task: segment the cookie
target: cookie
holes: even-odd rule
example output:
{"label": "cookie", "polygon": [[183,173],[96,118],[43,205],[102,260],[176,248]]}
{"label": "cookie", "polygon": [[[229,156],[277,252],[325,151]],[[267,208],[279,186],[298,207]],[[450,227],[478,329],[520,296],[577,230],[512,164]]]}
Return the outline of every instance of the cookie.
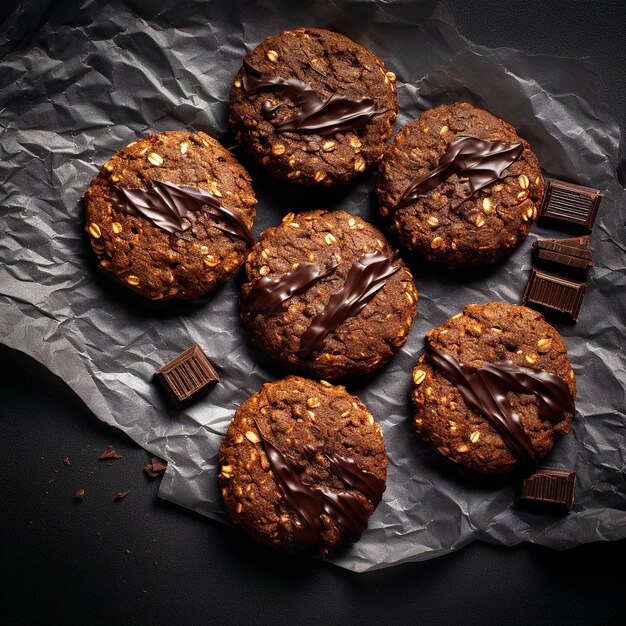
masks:
{"label": "cookie", "polygon": [[439,328],[431,330],[427,335],[427,349],[413,372],[412,398],[415,411],[413,423],[417,432],[443,455],[455,462],[481,474],[504,473],[535,463],[549,452],[558,438],[568,432],[574,415],[575,377],[567,357],[567,349],[559,333],[537,312],[522,306],[493,302],[469,305]]}
{"label": "cookie", "polygon": [[268,354],[291,370],[329,379],[367,374],[388,362],[406,341],[416,310],[417,293],[410,271],[379,230],[370,224],[343,211],[317,211],[287,215],[279,226],[266,229],[248,256],[246,266],[247,280],[242,289],[241,308],[243,320],[252,338]]}
{"label": "cookie", "polygon": [[383,63],[367,50],[344,36],[324,29],[300,28],[268,37],[244,59],[243,67],[236,75],[230,95],[230,121],[238,142],[275,177],[308,186],[330,186],[347,182],[381,158],[386,142],[392,134],[398,109],[394,73],[385,71]]}
{"label": "cookie", "polygon": [[149,299],[192,299],[211,291],[231,277],[244,261],[247,252],[254,242],[250,231],[255,215],[256,200],[248,174],[232,155],[214,139],[204,133],[167,132],[150,135],[131,143],[106,162],[83,196],[86,219],[86,229],[103,274]]}
{"label": "cookie", "polygon": [[381,211],[391,230],[406,248],[422,253],[428,260],[442,263],[451,268],[469,268],[492,263],[509,253],[526,238],[543,198],[544,184],[538,161],[527,142],[518,136],[513,127],[484,110],[478,109],[466,103],[439,106],[422,113],[419,118],[405,126],[390,145],[380,165],[376,183],[376,191]]}
{"label": "cookie", "polygon": [[233,522],[256,541],[293,552],[302,549],[324,553],[336,545],[359,536],[367,527],[368,519],[380,501],[385,488],[387,461],[380,427],[359,400],[346,392],[344,387],[294,376],[289,376],[279,381],[268,383],[239,407],[220,446],[218,479],[225,507]]}

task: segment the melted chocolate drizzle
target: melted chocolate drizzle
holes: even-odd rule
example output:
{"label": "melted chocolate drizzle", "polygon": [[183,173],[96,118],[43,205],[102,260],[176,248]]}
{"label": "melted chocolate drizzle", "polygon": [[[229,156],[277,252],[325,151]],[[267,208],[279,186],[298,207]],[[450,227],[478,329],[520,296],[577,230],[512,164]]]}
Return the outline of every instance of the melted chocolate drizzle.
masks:
{"label": "melted chocolate drizzle", "polygon": [[377,251],[365,255],[352,265],[347,276],[345,284],[342,290],[330,297],[329,301],[325,308],[313,318],[309,326],[302,337],[299,354],[304,359],[311,358],[314,352],[321,348],[325,338],[347,319],[359,314],[364,308],[384,286],[386,280],[400,269],[399,265],[394,267],[394,262],[400,257],[396,251],[389,259]]}
{"label": "melted chocolate drizzle", "polygon": [[203,209],[222,223],[215,224],[218,229],[230,236],[247,242],[251,246],[255,244],[250,230],[242,218],[223,206],[215,196],[201,188],[179,185],[169,182],[151,181],[150,186],[147,190],[118,187],[111,187],[110,200],[116,209],[127,214],[147,219],[155,225],[169,233],[184,231],[192,225],[186,218],[189,211],[198,211]]}
{"label": "melted chocolate drizzle", "polygon": [[518,366],[509,361],[497,363],[485,363],[479,368],[463,365],[450,355],[439,352],[430,345],[426,354],[428,360],[439,370],[441,374],[456,386],[468,407],[482,414],[499,434],[515,458],[524,465],[536,462],[537,458],[531,441],[523,428],[519,417],[513,410],[507,396],[508,392],[532,394],[537,398],[539,416],[543,419],[548,419],[553,425],[561,422],[567,413],[574,414],[574,401],[564,380],[550,372]]}
{"label": "melted chocolate drizzle", "polygon": [[[302,527],[294,526],[297,540],[303,547],[310,548],[320,545],[323,540],[322,534],[324,527],[321,517],[324,513],[340,525],[353,537],[357,537],[366,529],[369,517],[368,510],[361,499],[353,492],[344,490],[336,491],[320,485],[308,485],[302,481],[299,473],[289,458],[264,436],[255,419],[255,424],[259,433],[263,447],[268,457],[272,472],[282,493],[302,523]],[[385,482],[371,473],[359,468],[353,460],[332,453],[326,455],[330,462],[332,472],[349,488],[360,492],[372,501],[375,508],[380,501],[385,488]]]}
{"label": "melted chocolate drizzle", "polygon": [[[274,125],[278,131],[289,131],[304,134],[316,133],[321,136],[330,136],[339,132],[352,131],[362,129],[375,114],[379,113],[373,100],[368,98],[353,100],[335,93],[325,100],[320,96],[319,92],[308,85],[296,79],[285,79],[278,77],[262,80],[261,73],[244,59],[242,85],[245,93],[249,96],[264,91],[280,91],[291,98],[295,107],[300,108],[300,112]],[[273,107],[267,102],[263,102],[261,112],[263,117],[270,120],[277,107]]]}
{"label": "melted chocolate drizzle", "polygon": [[460,204],[470,198],[478,191],[502,177],[502,172],[521,156],[524,147],[520,143],[506,144],[501,142],[484,140],[466,136],[461,136],[449,143],[436,168],[425,175],[413,181],[398,202],[396,209],[410,205],[419,197],[434,189],[454,174],[467,180],[470,193],[464,198]]}
{"label": "melted chocolate drizzle", "polygon": [[323,278],[333,273],[337,266],[333,266],[322,272],[315,263],[300,264],[295,270],[278,277],[262,277],[256,281],[243,302],[243,310],[244,316],[254,317],[259,314],[263,314],[269,317],[273,315],[280,309],[282,304],[294,296],[305,292]]}

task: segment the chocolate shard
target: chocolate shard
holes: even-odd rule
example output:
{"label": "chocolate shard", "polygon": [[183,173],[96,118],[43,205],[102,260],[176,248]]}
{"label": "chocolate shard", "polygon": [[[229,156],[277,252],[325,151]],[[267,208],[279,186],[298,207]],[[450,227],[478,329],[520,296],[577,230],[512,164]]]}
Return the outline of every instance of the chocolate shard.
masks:
{"label": "chocolate shard", "polygon": [[543,261],[552,263],[568,269],[585,270],[594,266],[592,253],[589,247],[589,236],[578,237],[558,240],[538,240],[533,243],[533,255],[536,261],[540,262]]}
{"label": "chocolate shard", "polygon": [[115,450],[112,445],[107,445],[102,453],[97,457],[101,460],[106,460],[111,459],[118,460],[123,458],[123,456],[118,454]]}
{"label": "chocolate shard", "polygon": [[209,390],[212,385],[219,381],[219,377],[199,345],[196,343],[182,353],[160,369],[156,371],[154,375],[164,388],[174,403],[179,409],[194,401]]}
{"label": "chocolate shard", "polygon": [[526,478],[522,482],[517,499],[518,503],[537,503],[544,505],[562,507],[570,511],[573,504],[576,473],[574,471],[560,468],[542,467]]}
{"label": "chocolate shard", "polygon": [[562,277],[539,269],[533,268],[522,299],[522,304],[542,307],[569,316],[573,321],[577,320],[587,288],[587,283]]}
{"label": "chocolate shard", "polygon": [[585,228],[591,232],[595,220],[599,205],[603,195],[598,189],[578,185],[554,179],[549,179],[540,213],[541,217],[548,218],[571,225]]}
{"label": "chocolate shard", "polygon": [[147,464],[144,468],[144,472],[152,479],[157,478],[163,475],[166,470],[168,465],[167,461],[153,455],[151,463]]}

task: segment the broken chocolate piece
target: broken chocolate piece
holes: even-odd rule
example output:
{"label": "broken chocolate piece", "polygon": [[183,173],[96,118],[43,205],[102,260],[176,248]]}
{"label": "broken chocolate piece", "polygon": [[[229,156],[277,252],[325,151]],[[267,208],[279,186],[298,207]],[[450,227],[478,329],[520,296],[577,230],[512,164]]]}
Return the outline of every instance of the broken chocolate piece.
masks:
{"label": "broken chocolate piece", "polygon": [[167,468],[167,461],[162,460],[158,457],[154,456],[151,462],[144,467],[144,472],[151,478],[156,478],[162,476]]}
{"label": "broken chocolate piece", "polygon": [[523,480],[518,498],[518,503],[538,503],[559,506],[571,510],[573,504],[576,473],[571,470],[556,468],[544,467],[539,469],[534,473]]}
{"label": "broken chocolate piece", "polygon": [[114,459],[116,460],[124,458],[116,452],[112,445],[107,445],[102,453],[97,457],[101,460]]}
{"label": "broken chocolate piece", "polygon": [[522,299],[522,305],[530,305],[543,307],[569,316],[573,321],[577,320],[587,287],[586,283],[569,279],[541,270],[533,268]]}
{"label": "broken chocolate piece", "polygon": [[85,495],[85,491],[82,487],[81,489],[77,490],[74,495],[74,500],[78,502],[82,501],[84,499]]}
{"label": "broken chocolate piece", "polygon": [[196,343],[163,367],[155,372],[154,376],[159,380],[177,408],[181,408],[203,395],[215,383],[219,381],[219,377],[199,345]]}
{"label": "broken chocolate piece", "polygon": [[538,240],[533,243],[533,255],[536,261],[546,261],[569,269],[584,270],[594,266],[592,253],[589,247],[589,235],[580,237],[556,240]]}
{"label": "broken chocolate piece", "polygon": [[124,498],[129,494],[129,491],[127,489],[126,491],[122,491],[117,493],[114,497],[113,500],[116,501],[122,500]]}
{"label": "broken chocolate piece", "polygon": [[555,179],[549,179],[540,213],[541,216],[576,226],[581,226],[591,231],[594,223],[599,205],[603,195],[599,190],[569,183]]}
{"label": "broken chocolate piece", "polygon": [[63,460],[63,464],[67,466],[71,465],[70,459],[67,457],[66,456]]}

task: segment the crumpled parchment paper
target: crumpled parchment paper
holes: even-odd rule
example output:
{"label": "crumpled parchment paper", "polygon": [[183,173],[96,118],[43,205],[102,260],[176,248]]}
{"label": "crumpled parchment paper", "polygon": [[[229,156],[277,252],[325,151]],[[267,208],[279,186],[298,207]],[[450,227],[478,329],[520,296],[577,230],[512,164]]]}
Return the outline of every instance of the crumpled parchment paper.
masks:
{"label": "crumpled parchment paper", "polygon": [[[485,270],[451,273],[416,259],[409,259],[420,294],[417,318],[406,346],[388,366],[366,380],[348,384],[381,423],[389,457],[388,488],[362,539],[332,560],[341,567],[362,571],[445,554],[477,539],[508,545],[529,541],[556,548],[626,537],[624,321],[626,317],[623,205],[625,193],[615,178],[620,131],[604,104],[597,74],[587,61],[527,55],[514,50],[481,48],[460,37],[446,11],[430,3],[240,1],[208,2],[202,0],[25,2],[0,30],[0,187],[0,341],[37,359],[67,382],[101,420],[120,428],[144,448],[170,461],[159,491],[161,497],[227,523],[216,485],[216,452],[236,407],[266,381],[285,375],[250,344],[239,321],[237,300],[243,272],[220,289],[195,303],[149,303],[100,278],[84,232],[80,197],[101,164],[119,149],[143,134],[173,129],[205,130],[230,147],[226,104],[231,82],[244,54],[269,34],[306,24],[337,29],[371,49],[398,75],[399,129],[426,107],[464,99],[512,122],[534,148],[547,175],[563,176],[601,189],[605,194],[591,240],[597,265],[589,274],[589,290],[577,325],[560,325],[578,381],[577,413],[572,433],[559,441],[547,461],[577,470],[575,510],[560,518],[511,508],[514,487],[510,478],[479,480],[456,470],[417,438],[410,427],[409,374],[424,345],[423,335],[469,303],[496,300],[519,303],[529,270],[531,241],[541,235],[566,236],[535,224],[529,238],[509,259]],[[259,201],[255,235],[288,212],[317,208],[342,208],[379,224],[371,172],[349,187],[333,192],[310,192],[274,182],[234,147],[235,153],[250,170]],[[222,381],[206,399],[179,413],[168,405],[151,380],[153,371],[197,340],[218,368]]]}

